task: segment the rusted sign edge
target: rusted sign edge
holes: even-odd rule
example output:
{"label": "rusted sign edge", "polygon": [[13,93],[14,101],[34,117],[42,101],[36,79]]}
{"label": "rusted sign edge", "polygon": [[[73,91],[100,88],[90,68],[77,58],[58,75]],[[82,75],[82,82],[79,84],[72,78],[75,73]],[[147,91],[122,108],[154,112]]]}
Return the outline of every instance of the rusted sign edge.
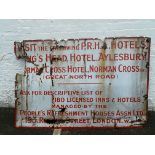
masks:
{"label": "rusted sign edge", "polygon": [[147,88],[146,92],[147,96],[146,101],[146,119],[148,122],[148,108],[149,110],[148,106],[148,102],[149,90],[149,79],[150,75],[149,77],[150,73],[150,56],[151,42],[151,38],[148,38],[149,40],[148,55],[148,66],[145,67],[148,67],[147,72],[147,82],[146,86]]}
{"label": "rusted sign edge", "polygon": [[142,36],[132,36],[134,37],[130,36],[125,36],[127,37],[123,36],[118,36],[120,37],[106,37],[102,39],[98,38],[78,38],[72,39],[74,38],[64,39],[59,39],[61,40],[57,39],[53,38],[54,39],[36,39],[32,40],[34,39],[30,40],[23,40],[23,42],[33,42],[48,41],[54,41],[54,40],[58,42],[65,41],[76,41],[80,40],[78,41],[83,40],[99,40],[104,41],[106,39],[128,39],[143,38],[147,38],[151,40],[151,38],[150,37]]}

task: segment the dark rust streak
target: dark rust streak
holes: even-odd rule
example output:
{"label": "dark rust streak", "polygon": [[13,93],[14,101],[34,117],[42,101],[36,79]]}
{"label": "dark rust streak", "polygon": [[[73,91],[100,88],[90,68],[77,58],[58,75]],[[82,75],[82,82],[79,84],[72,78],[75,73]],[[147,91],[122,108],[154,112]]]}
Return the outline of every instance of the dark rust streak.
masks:
{"label": "dark rust streak", "polygon": [[59,57],[55,58],[57,57],[53,58],[52,57],[51,61],[57,61],[55,62],[59,61],[62,61],[62,58]]}
{"label": "dark rust streak", "polygon": [[[26,89],[28,92],[28,74],[26,77]],[[26,110],[28,110],[28,95],[26,95]]]}
{"label": "dark rust streak", "polygon": [[18,90],[15,90],[15,98],[17,98],[17,94]]}
{"label": "dark rust streak", "polygon": [[62,123],[69,122],[72,120],[75,120],[73,119],[44,119],[45,122],[49,124],[58,124]]}
{"label": "dark rust streak", "polygon": [[149,66],[149,62],[146,63],[146,67],[148,70]]}
{"label": "dark rust streak", "polygon": [[84,63],[85,71],[84,75],[86,76],[86,60],[84,58]]}
{"label": "dark rust streak", "polygon": [[[52,86],[54,86],[54,82],[52,78],[51,77]],[[52,77],[53,71],[52,73],[52,68],[50,70],[50,74]],[[52,66],[53,62],[54,61],[50,60],[51,66]]]}
{"label": "dark rust streak", "polygon": [[106,42],[103,42],[103,46],[100,48],[106,50],[107,49],[107,45]]}
{"label": "dark rust streak", "polygon": [[132,120],[130,123],[142,122],[143,121],[139,118],[140,119]]}
{"label": "dark rust streak", "polygon": [[17,91],[18,83],[17,79],[17,75],[16,73],[15,82],[15,97],[17,100],[17,95],[18,89]]}
{"label": "dark rust streak", "polygon": [[94,111],[93,113],[93,119],[95,119],[95,115],[96,115]]}

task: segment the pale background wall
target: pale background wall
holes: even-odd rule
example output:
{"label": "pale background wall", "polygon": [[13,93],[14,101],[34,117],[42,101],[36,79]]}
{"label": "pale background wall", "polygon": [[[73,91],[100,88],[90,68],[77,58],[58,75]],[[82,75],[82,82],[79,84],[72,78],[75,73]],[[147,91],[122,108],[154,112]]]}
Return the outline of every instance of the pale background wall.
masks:
{"label": "pale background wall", "polygon": [[24,60],[16,60],[13,49],[14,41],[21,41],[27,39],[59,39],[78,38],[82,38],[91,37],[104,39],[104,37],[132,36],[144,36],[151,37],[152,41],[151,48],[150,80],[149,95],[149,110],[155,110],[155,59],[155,20],[0,20],[0,107],[14,107],[14,87],[15,75],[18,71],[18,73],[22,73],[24,66]]}

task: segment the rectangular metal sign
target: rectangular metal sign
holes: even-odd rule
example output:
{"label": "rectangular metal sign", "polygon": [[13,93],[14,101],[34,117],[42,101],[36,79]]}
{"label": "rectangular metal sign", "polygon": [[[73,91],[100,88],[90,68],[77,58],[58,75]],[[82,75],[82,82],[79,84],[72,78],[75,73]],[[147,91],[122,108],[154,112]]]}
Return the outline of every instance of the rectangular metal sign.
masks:
{"label": "rectangular metal sign", "polygon": [[22,74],[16,74],[15,88],[16,106],[16,127],[136,127],[143,126],[147,120],[148,92],[149,70],[150,45],[151,39],[146,37],[119,37],[117,38],[105,38],[104,40],[91,38],[62,40],[25,40],[22,42],[15,42],[14,49],[16,57],[25,61],[25,68]]}

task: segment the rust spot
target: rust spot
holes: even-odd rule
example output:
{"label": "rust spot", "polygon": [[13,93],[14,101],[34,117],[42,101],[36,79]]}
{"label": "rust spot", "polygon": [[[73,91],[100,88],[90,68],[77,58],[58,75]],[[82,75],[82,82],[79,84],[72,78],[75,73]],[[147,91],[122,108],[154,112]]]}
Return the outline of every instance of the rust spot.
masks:
{"label": "rust spot", "polygon": [[43,83],[41,77],[40,79],[41,83]]}
{"label": "rust spot", "polygon": [[147,38],[146,41],[148,43],[152,42],[151,41],[151,38]]}
{"label": "rust spot", "polygon": [[66,108],[58,108],[62,110],[58,111],[63,113],[64,111],[65,113]]}
{"label": "rust spot", "polygon": [[41,75],[43,73],[44,67],[41,67],[36,74],[37,75]]}
{"label": "rust spot", "polygon": [[148,95],[145,95],[143,96],[146,101],[148,99]]}

